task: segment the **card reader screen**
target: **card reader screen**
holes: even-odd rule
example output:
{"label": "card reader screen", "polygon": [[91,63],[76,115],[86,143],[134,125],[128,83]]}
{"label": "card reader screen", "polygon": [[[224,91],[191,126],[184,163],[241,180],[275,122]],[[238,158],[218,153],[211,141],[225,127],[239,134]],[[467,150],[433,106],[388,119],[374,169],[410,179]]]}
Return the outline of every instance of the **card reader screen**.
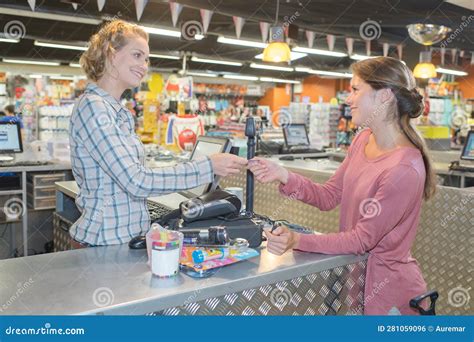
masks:
{"label": "card reader screen", "polygon": [[[216,153],[222,152],[224,146],[220,143],[213,143],[205,141],[198,141],[191,160],[195,160],[204,156],[209,156]],[[210,184],[205,184],[189,190],[187,190],[197,196],[201,196],[209,185]]]}

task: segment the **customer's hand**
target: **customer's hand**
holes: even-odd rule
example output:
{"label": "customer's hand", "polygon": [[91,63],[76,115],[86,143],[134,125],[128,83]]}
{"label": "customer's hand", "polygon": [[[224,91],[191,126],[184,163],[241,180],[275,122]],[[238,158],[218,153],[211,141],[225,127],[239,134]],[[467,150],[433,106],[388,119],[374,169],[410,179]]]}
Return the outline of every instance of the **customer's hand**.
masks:
{"label": "customer's hand", "polygon": [[248,168],[251,172],[253,172],[256,178],[259,182],[266,183],[277,181],[283,184],[286,184],[288,180],[288,171],[283,167],[274,162],[262,158],[256,157],[249,161]]}
{"label": "customer's hand", "polygon": [[216,175],[225,177],[226,176],[239,173],[241,169],[247,165],[247,159],[242,158],[231,154],[218,153],[210,156],[210,159],[212,164],[213,170]]}
{"label": "customer's hand", "polygon": [[287,251],[287,250],[295,248],[299,244],[300,234],[290,230],[287,226],[281,225],[274,230],[273,233],[269,230],[264,230],[266,236],[268,241],[267,244],[267,248],[270,253],[278,255],[281,255]]}

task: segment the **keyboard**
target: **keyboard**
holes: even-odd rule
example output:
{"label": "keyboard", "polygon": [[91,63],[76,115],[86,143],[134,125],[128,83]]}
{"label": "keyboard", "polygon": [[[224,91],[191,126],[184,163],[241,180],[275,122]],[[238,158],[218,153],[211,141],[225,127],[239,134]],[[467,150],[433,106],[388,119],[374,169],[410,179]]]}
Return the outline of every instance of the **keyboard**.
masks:
{"label": "keyboard", "polygon": [[324,151],[316,149],[308,148],[290,148],[292,149],[287,149],[282,153],[295,154],[299,154],[320,153],[324,153]]}
{"label": "keyboard", "polygon": [[474,166],[469,166],[456,164],[452,164],[450,167],[450,170],[456,171],[469,172],[474,172]]}
{"label": "keyboard", "polygon": [[148,210],[149,212],[151,222],[152,221],[154,221],[169,213],[174,210],[169,208],[155,202],[147,201]]}

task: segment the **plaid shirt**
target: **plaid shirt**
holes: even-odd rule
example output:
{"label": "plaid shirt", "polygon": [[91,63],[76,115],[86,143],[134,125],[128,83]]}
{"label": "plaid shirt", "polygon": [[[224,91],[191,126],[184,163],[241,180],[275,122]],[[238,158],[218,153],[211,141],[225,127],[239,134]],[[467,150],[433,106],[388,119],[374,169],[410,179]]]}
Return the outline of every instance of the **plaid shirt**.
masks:
{"label": "plaid shirt", "polygon": [[202,184],[211,182],[214,176],[210,159],[206,158],[197,161],[180,164],[174,167],[167,167],[156,169],[147,168],[144,164],[144,148],[139,138],[134,132],[134,121],[131,113],[109,94],[95,84],[89,83],[84,93],[78,99],[73,110],[70,127],[70,139],[72,170],[80,190],[75,202],[82,214],[70,229],[71,236],[77,241],[94,245],[109,245],[126,243],[132,238],[148,231],[150,223],[146,202],[147,197],[188,189]]}

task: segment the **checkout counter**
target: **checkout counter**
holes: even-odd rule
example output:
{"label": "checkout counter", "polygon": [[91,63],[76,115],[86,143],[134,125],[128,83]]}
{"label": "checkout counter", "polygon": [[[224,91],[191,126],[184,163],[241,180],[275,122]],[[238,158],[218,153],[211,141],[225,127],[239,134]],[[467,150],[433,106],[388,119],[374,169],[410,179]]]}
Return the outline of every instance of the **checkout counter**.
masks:
{"label": "checkout counter", "polygon": [[[174,279],[158,279],[153,277],[146,263],[146,250],[131,250],[126,245],[92,248],[0,261],[3,285],[0,289],[0,297],[8,300],[9,305],[0,309],[0,314],[99,314],[224,315],[229,314],[244,315],[307,314],[312,315],[361,314],[365,278],[366,256],[345,255],[333,256],[293,251],[279,257],[268,253],[264,247],[260,249],[260,256],[222,269],[212,277],[205,279],[195,279],[183,274]],[[429,289],[435,289],[441,294],[437,304],[437,313],[449,315],[473,315],[473,306],[455,306],[447,295],[457,288],[469,288],[472,283],[472,264],[473,256],[472,241],[474,209],[474,188],[461,189],[439,186],[437,196],[424,204],[418,233],[413,249],[413,254],[420,264]],[[339,208],[326,213],[303,203],[279,196],[277,184],[262,184],[256,183],[254,212],[276,219],[283,219],[325,233],[337,231],[339,224]],[[275,157],[281,164],[322,184],[334,173],[339,163],[327,159],[282,161]],[[77,187],[74,182],[57,182],[57,212],[68,213],[73,207]],[[221,180],[222,187],[245,187],[245,171],[238,175]],[[20,296],[15,295],[25,282],[29,283]]]}
{"label": "checkout counter", "polygon": [[297,252],[278,257],[267,252],[265,248],[260,249],[260,256],[221,269],[209,279],[195,279],[181,273],[173,278],[162,279],[153,277],[148,267],[146,250],[130,250],[127,245],[90,248],[7,260],[0,262],[1,279],[0,296],[7,304],[0,308],[0,315],[59,315],[63,314],[152,315],[314,315],[361,314],[367,255],[357,256],[348,255],[334,256]]}
{"label": "checkout counter", "polygon": [[[130,250],[127,245],[90,248],[43,255],[29,258],[6,260],[0,264],[0,272],[7,275],[7,283],[11,293],[22,279],[28,279],[32,269],[43,271],[34,274],[37,278],[27,292],[29,297],[22,296],[22,302],[28,303],[29,314],[127,314],[180,315],[332,315],[361,314],[363,310],[363,298],[367,255],[341,255],[335,256],[298,252],[292,252],[280,257],[268,253],[264,244],[259,248],[260,256],[225,267],[209,278],[195,279],[181,273],[176,278],[164,279],[153,277],[147,265],[147,255],[145,250]],[[59,222],[66,222],[62,216],[73,210],[74,200],[78,190],[75,182],[57,182],[57,210]],[[5,314],[20,314],[25,307],[14,305],[6,310]],[[106,303],[96,305],[100,297]],[[34,290],[35,282],[38,287]]]}

